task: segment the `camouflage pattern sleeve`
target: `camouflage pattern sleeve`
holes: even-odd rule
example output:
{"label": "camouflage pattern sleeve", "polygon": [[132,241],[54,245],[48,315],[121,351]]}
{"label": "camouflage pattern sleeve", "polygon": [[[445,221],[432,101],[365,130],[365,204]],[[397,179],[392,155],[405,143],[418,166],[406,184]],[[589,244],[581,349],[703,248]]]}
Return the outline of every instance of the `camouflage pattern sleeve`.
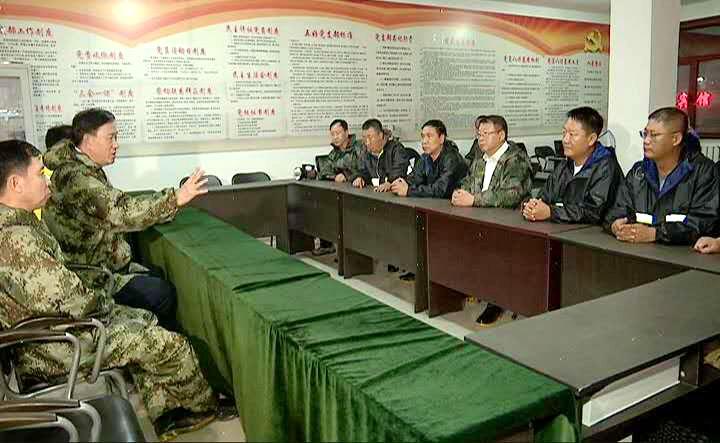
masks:
{"label": "camouflage pattern sleeve", "polygon": [[85,288],[77,275],[65,267],[63,263],[52,255],[33,232],[36,228],[28,226],[5,227],[0,233],[0,301],[0,318],[6,327],[31,316],[53,315],[67,316],[73,318],[83,318],[98,310],[99,300],[95,293]]}
{"label": "camouflage pattern sleeve", "polygon": [[481,156],[476,156],[470,165],[467,175],[463,179],[460,184],[460,189],[475,194],[482,191],[483,180],[485,169],[485,162]]}
{"label": "camouflage pattern sleeve", "polygon": [[77,210],[76,217],[79,223],[114,232],[133,232],[143,230],[153,225],[171,221],[177,212],[175,189],[169,189],[147,195],[133,196],[114,188],[92,176],[84,175],[76,175],[67,185],[64,190],[65,195],[64,202],[72,202]]}
{"label": "camouflage pattern sleeve", "polygon": [[[506,161],[497,165],[493,179],[494,183],[484,192],[475,193],[474,206],[481,207],[491,207],[516,208],[530,193],[532,185],[532,170],[528,160],[520,155],[513,155],[508,157]],[[499,174],[499,177],[494,177]]]}

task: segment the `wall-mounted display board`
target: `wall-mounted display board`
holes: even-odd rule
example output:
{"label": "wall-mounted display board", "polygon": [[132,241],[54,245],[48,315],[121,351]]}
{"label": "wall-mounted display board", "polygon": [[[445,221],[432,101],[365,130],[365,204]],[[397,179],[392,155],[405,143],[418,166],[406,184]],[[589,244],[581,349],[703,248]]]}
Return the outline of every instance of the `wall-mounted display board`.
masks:
{"label": "wall-mounted display board", "polygon": [[327,126],[333,118],[345,118],[355,129],[368,117],[378,117],[404,139],[417,139],[421,123],[435,117],[447,124],[451,137],[469,136],[476,115],[495,112],[508,118],[511,135],[559,133],[568,108],[588,104],[607,114],[609,25],[371,1],[323,0],[182,0],[65,0],[61,3],[36,0],[5,0],[0,11],[0,61],[30,65],[37,140],[43,140],[47,127],[70,120],[76,111],[93,106],[108,108],[118,117],[123,153],[132,155],[321,145],[327,143]]}

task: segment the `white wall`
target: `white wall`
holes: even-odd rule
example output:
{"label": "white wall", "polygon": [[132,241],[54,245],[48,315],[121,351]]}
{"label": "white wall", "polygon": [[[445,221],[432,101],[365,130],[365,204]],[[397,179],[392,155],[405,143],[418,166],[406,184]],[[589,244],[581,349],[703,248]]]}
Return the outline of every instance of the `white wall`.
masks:
{"label": "white wall", "polygon": [[[238,172],[265,171],[274,179],[290,178],[294,167],[306,163],[313,163],[316,155],[326,154],[329,150],[329,145],[294,149],[246,151],[182,155],[175,155],[119,158],[113,166],[106,169],[113,185],[124,190],[157,189],[165,187],[176,186],[181,178],[187,175],[197,166],[201,167],[209,174],[217,175],[225,183],[230,183],[231,176]],[[404,2],[425,5],[430,5],[543,17],[609,23],[609,14],[582,12],[488,0],[453,0],[437,1],[412,0]],[[540,136],[536,137],[523,137],[516,140],[525,142],[529,150],[538,145],[553,145],[554,136]],[[462,152],[466,152],[472,144],[472,140],[456,140]],[[416,142],[410,146],[418,147]]]}

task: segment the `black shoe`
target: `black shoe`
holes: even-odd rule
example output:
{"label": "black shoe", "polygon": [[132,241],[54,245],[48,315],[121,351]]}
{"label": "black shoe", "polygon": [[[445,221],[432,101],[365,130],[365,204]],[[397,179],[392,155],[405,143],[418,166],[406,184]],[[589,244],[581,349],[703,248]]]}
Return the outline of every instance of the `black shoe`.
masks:
{"label": "black shoe", "polygon": [[181,408],[177,408],[164,414],[153,423],[159,441],[163,442],[173,440],[181,434],[186,433],[193,432],[203,428],[211,423],[216,419],[216,415],[214,411],[208,411],[200,413],[193,413]]}
{"label": "black shoe", "polygon": [[415,279],[415,274],[411,272],[407,272],[399,276],[399,279],[403,281],[409,282],[413,282]]}
{"label": "black shoe", "polygon": [[237,408],[235,402],[233,398],[223,397],[225,398],[219,398],[218,403],[218,407],[216,413],[216,417],[218,421],[228,421],[238,417],[238,413]]}
{"label": "black shoe", "polygon": [[392,265],[389,264],[387,267],[388,272],[393,273],[397,272],[399,271],[399,267]]}
{"label": "black shoe", "polygon": [[320,256],[330,254],[336,252],[336,251],[333,245],[328,246],[330,247],[323,247],[317,248],[312,251],[312,255],[315,256]]}
{"label": "black shoe", "polygon": [[504,312],[502,308],[496,305],[492,304],[488,304],[486,308],[480,315],[477,319],[476,322],[482,325],[490,325],[498,321]]}

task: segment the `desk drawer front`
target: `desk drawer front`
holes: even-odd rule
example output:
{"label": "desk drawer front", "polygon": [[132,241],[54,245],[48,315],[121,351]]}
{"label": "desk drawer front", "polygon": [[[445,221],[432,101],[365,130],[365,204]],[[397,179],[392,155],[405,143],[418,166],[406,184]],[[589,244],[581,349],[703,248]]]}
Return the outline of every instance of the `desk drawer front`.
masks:
{"label": "desk drawer front", "polygon": [[340,228],[339,221],[339,197],[336,192],[322,189],[291,186],[288,190],[288,207],[290,228],[308,234],[336,242]]}
{"label": "desk drawer front", "polygon": [[414,268],[416,264],[417,245],[417,236],[415,214],[415,210],[410,207],[395,205],[365,198],[347,195],[343,196],[343,217],[344,247],[380,260],[400,266]]}
{"label": "desk drawer front", "polygon": [[505,308],[524,315],[535,315],[547,310],[549,283],[550,242],[546,239],[491,226],[429,213],[427,222],[428,242],[428,269],[430,280],[457,291],[496,303]]}

